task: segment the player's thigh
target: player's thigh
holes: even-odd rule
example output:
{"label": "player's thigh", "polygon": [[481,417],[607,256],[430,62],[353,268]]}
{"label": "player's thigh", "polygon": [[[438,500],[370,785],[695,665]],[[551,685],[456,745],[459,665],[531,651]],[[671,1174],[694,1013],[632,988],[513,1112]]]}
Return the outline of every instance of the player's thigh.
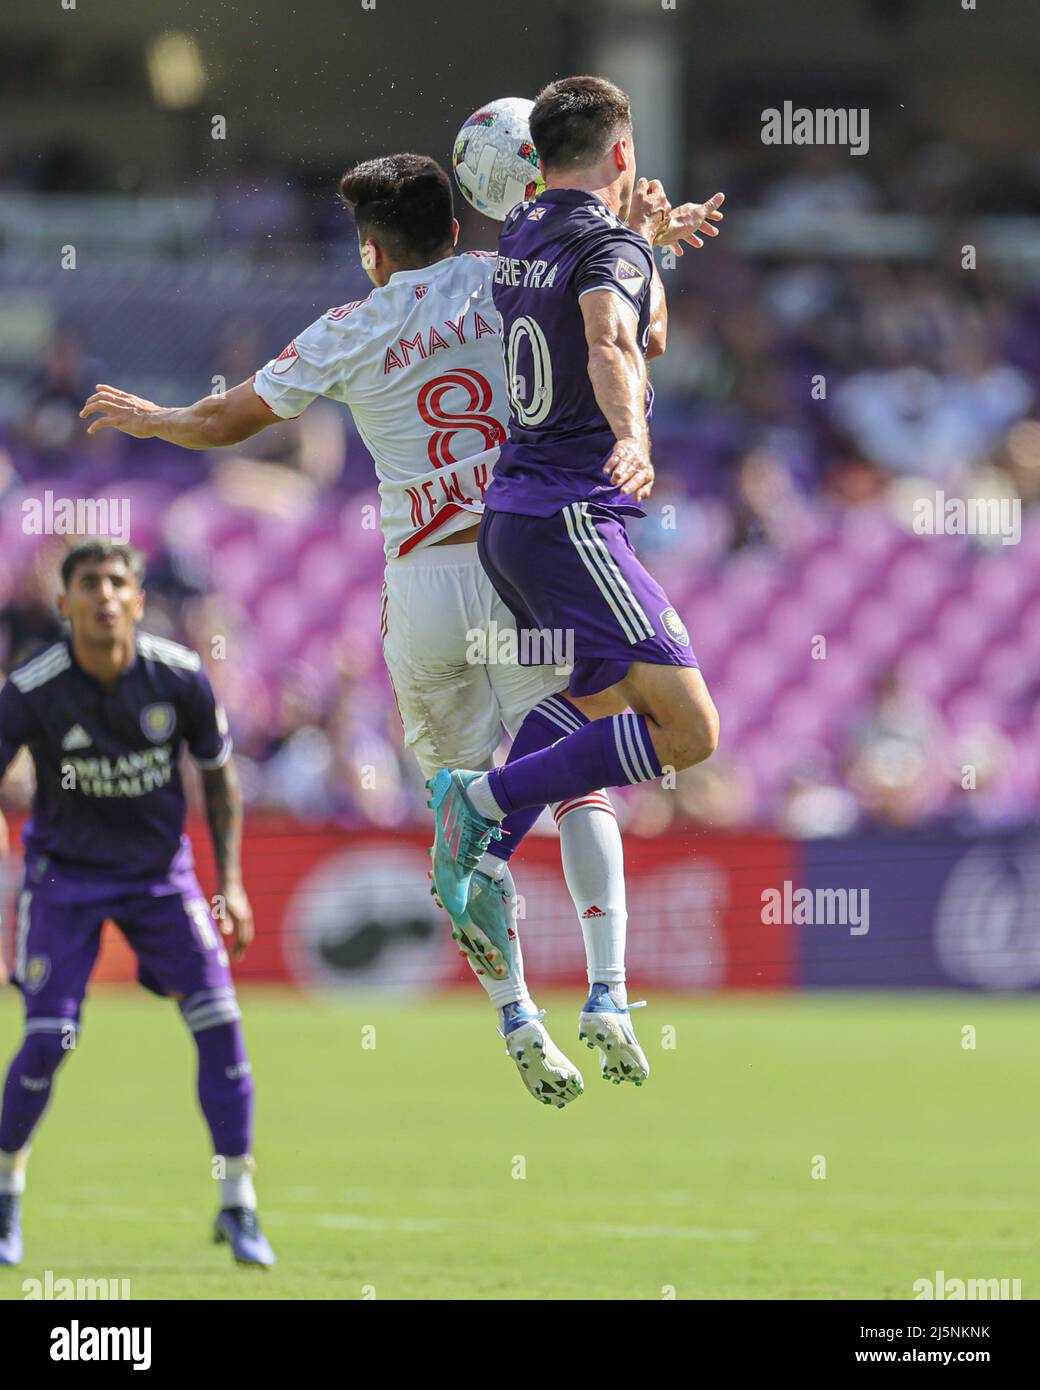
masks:
{"label": "player's thigh", "polygon": [[27,1031],[65,1033],[78,1025],[83,998],[100,948],[101,931],[106,914],[102,906],[87,907],[56,902],[27,887],[18,895],[13,979],[25,1002]]}
{"label": "player's thigh", "polygon": [[112,918],[126,937],[138,960],[138,982],[155,994],[176,999],[192,1032],[240,1018],[224,939],[202,890],[196,883],[185,887],[184,892],[158,896],[139,896],[122,903]]}
{"label": "player's thigh", "polygon": [[714,751],[719,736],[719,715],[699,668],[634,661],[625,678],[615,687],[616,694],[625,699],[634,712],[648,716],[658,728],[651,731],[661,765],[681,767],[700,761]]}
{"label": "player's thigh", "polygon": [[483,658],[485,650],[475,599],[477,583],[486,582],[475,557],[473,563],[427,564],[399,569],[388,567],[388,589],[383,628],[383,651],[407,742],[427,778],[443,767],[487,768],[501,739],[501,715]]}
{"label": "player's thigh", "polygon": [[[566,654],[562,650],[554,654],[550,635],[542,642],[540,634],[529,629],[518,629],[512,610],[495,590],[486,574],[482,579],[484,590],[482,597],[484,619],[495,640],[487,645],[487,675],[500,711],[501,721],[513,738],[529,712],[548,696],[566,692],[571,667],[553,664],[554,657],[559,657],[562,664]],[[544,656],[547,662],[525,665],[519,659]]]}

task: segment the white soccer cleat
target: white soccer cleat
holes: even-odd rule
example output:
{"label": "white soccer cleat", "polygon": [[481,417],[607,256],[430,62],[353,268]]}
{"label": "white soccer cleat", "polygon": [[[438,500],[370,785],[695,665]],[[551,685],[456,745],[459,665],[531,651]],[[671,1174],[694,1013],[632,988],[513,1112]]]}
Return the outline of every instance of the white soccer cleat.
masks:
{"label": "white soccer cleat", "polygon": [[504,1036],[508,1053],[516,1064],[520,1075],[530,1093],[541,1102],[562,1108],[583,1093],[584,1085],[581,1073],[556,1045],[541,1022],[542,1013],[532,1015],[513,1003],[502,1010]]}
{"label": "white soccer cleat", "polygon": [[649,1075],[649,1063],[634,1033],[629,1016],[629,1007],[641,1007],[642,1003],[621,1008],[611,999],[608,985],[596,983],[591,986],[589,996],[579,1016],[579,1040],[585,1042],[590,1049],[599,1048],[601,1053],[601,1076],[617,1085],[627,1080],[640,1087]]}

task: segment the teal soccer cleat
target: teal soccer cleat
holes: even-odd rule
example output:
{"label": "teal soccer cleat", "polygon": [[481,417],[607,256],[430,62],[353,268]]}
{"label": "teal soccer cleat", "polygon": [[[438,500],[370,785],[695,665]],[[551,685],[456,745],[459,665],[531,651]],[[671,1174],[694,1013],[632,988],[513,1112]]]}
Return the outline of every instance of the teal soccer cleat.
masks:
{"label": "teal soccer cleat", "polygon": [[429,804],[435,816],[435,841],[432,851],[434,884],[442,905],[453,919],[465,919],[471,879],[476,866],[492,838],[501,839],[501,830],[497,822],[488,820],[474,811],[465,795],[465,787],[482,773],[464,770],[442,770],[426,783],[432,795]]}

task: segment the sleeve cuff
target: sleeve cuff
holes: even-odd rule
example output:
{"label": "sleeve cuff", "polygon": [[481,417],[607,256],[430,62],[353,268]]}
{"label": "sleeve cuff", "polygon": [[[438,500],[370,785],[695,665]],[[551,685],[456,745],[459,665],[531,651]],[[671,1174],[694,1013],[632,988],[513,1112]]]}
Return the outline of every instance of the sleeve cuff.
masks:
{"label": "sleeve cuff", "polygon": [[579,301],[587,294],[599,291],[608,291],[613,294],[629,307],[638,317],[640,311],[638,307],[626,293],[617,285],[605,280],[602,284],[591,285],[580,291],[577,296]]}
{"label": "sleeve cuff", "polygon": [[230,758],[233,750],[232,740],[228,737],[224,740],[222,748],[216,756],[208,759],[195,756],[195,760],[199,768],[204,771],[217,769],[225,765]]}
{"label": "sleeve cuff", "polygon": [[257,380],[259,372],[253,374],[252,383],[254,392],[261,401],[274,414],[284,421],[298,418],[302,411],[294,413],[288,412],[283,408],[282,404],[272,397],[271,393],[265,394],[261,390]]}

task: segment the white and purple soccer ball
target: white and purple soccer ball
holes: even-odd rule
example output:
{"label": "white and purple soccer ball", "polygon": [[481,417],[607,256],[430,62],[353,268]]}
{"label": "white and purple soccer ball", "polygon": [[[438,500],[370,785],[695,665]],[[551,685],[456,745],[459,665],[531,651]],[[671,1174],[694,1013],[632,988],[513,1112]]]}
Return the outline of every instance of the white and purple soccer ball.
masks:
{"label": "white and purple soccer ball", "polygon": [[536,197],[544,188],[536,151],[530,135],[529,118],[534,102],[523,98],[503,98],[481,107],[463,123],[454,143],[452,161],[456,181],[467,201],[480,212],[501,222],[518,203]]}

